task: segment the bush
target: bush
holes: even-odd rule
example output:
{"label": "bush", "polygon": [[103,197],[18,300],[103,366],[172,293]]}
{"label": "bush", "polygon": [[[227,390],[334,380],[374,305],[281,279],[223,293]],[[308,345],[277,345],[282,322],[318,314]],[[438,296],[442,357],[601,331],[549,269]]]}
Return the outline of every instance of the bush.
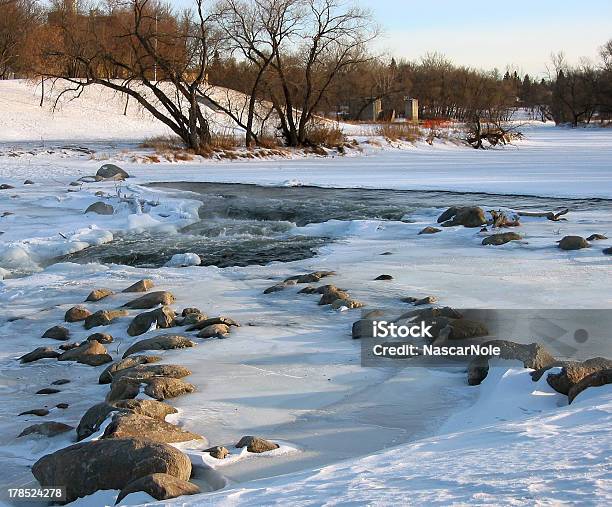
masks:
{"label": "bush", "polygon": [[414,142],[422,138],[423,135],[418,126],[406,123],[384,123],[379,125],[376,130],[377,135],[384,137],[389,141],[396,141],[401,140],[403,141]]}
{"label": "bush", "polygon": [[180,150],[185,149],[185,145],[183,141],[177,136],[173,135],[168,135],[164,136],[157,136],[145,139],[141,144],[140,147],[145,148],[152,148],[157,152],[161,152],[171,150]]}
{"label": "bush", "polygon": [[341,129],[335,125],[325,124],[316,124],[314,123],[309,126],[307,133],[307,138],[310,143],[315,146],[324,146],[330,148],[337,148],[343,145],[346,141],[345,136]]}

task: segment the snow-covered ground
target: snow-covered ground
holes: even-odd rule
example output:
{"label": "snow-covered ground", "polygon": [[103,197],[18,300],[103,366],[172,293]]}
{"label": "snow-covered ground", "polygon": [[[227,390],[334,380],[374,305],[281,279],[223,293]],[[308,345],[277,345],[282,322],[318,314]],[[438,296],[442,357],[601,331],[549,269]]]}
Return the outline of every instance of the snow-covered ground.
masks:
{"label": "snow-covered ground", "polygon": [[[95,287],[122,288],[145,276],[177,296],[176,307],[197,306],[211,315],[226,314],[244,324],[225,340],[201,341],[196,348],[163,352],[164,362],[188,366],[197,392],[171,401],[180,410],[172,421],[206,436],[211,445],[230,445],[246,434],[262,435],[283,444],[278,453],[257,456],[237,455],[215,467],[228,486],[219,491],[165,503],[196,505],[392,505],[505,504],[520,505],[574,503],[603,505],[611,501],[612,390],[608,386],[583,392],[571,406],[543,381],[532,383],[526,369],[500,364],[480,387],[467,387],[463,370],[361,368],[358,342],[349,335],[358,310],[338,312],[318,307],[312,296],[296,295],[297,288],[266,296],[262,289],[288,276],[318,269],[337,271],[331,281],[371,307],[397,308],[400,296],[436,295],[443,305],[459,307],[524,308],[612,308],[612,261],[601,252],[612,240],[594,241],[592,248],[574,252],[560,251],[555,242],[565,235],[612,234],[611,203],[593,201],[567,215],[569,221],[554,223],[541,218],[525,218],[519,230],[525,240],[499,247],[483,247],[477,229],[452,228],[431,236],[416,234],[425,225],[433,225],[442,208],[425,206],[410,217],[413,222],[374,220],[332,221],[293,228],[292,234],[328,235],[337,239],[308,260],[249,267],[197,267],[145,269],[115,265],[48,264],[59,255],[111,241],[117,234],[155,229],[168,235],[198,219],[198,197],[143,186],[156,181],[196,181],[405,189],[428,189],[584,198],[612,198],[612,129],[568,130],[540,124],[526,128],[526,140],[500,150],[479,151],[447,144],[419,145],[403,149],[367,149],[361,156],[239,162],[192,161],[180,164],[119,164],[134,177],[123,183],[70,183],[94,172],[105,162],[60,144],[77,142],[105,153],[105,157],[122,159],[122,149],[137,149],[132,141],[159,133],[159,127],[135,113],[126,120],[119,105],[101,101],[99,115],[92,114],[94,98],[68,110],[64,119],[47,118],[44,149],[30,126],[11,130],[7,124],[24,125],[29,117],[39,123],[37,104],[0,95],[0,118],[7,133],[0,149],[0,183],[14,186],[0,192],[0,240],[0,265],[6,278],[0,285],[0,355],[3,408],[0,418],[0,458],[5,466],[1,486],[32,483],[29,467],[38,457],[70,444],[74,436],[15,438],[24,427],[42,419],[15,416],[22,411],[68,401],[67,410],[53,408],[49,418],[76,426],[85,409],[102,400],[109,387],[96,384],[100,369],[48,360],[20,366],[15,358],[47,342],[39,337]],[[118,339],[108,347],[111,354],[121,354],[135,339],[125,337],[125,317],[107,328]],[[59,393],[42,399],[32,394],[59,377],[72,379]],[[113,216],[83,214],[89,205],[100,199],[116,207]],[[101,492],[74,505],[112,505],[117,492]],[[181,445],[195,463],[211,467],[200,446]],[[67,324],[75,341],[88,335],[79,324]],[[144,503],[151,497],[130,495],[125,502]],[[392,282],[372,281],[381,272],[393,275]],[[124,293],[112,301],[118,305],[129,299]]]}

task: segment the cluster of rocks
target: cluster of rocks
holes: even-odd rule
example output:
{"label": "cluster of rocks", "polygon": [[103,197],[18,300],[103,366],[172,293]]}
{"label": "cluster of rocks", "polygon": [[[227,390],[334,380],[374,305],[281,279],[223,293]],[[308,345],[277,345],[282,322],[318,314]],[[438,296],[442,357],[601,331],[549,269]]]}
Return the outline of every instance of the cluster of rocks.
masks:
{"label": "cluster of rocks", "polygon": [[[331,305],[332,309],[339,309],[346,308],[351,309],[364,307],[364,304],[352,298],[346,290],[337,287],[331,284],[327,284],[319,286],[308,285],[297,292],[300,294],[318,294],[321,296],[318,303],[320,305]],[[336,274],[332,271],[316,271],[310,273],[292,276],[264,290],[264,294],[268,294],[284,290],[299,284],[310,284],[318,282],[322,279]]]}
{"label": "cluster of rocks", "polygon": [[[520,215],[531,216],[542,216],[552,221],[567,220],[559,217],[566,214],[569,210],[564,210],[558,213],[520,212],[514,215],[504,211],[488,211],[492,218],[488,219],[485,212],[482,208],[476,206],[462,207],[454,207],[449,208],[438,217],[437,221],[442,227],[461,226],[472,228],[481,227],[480,233],[488,233],[488,225],[495,229],[520,226]],[[605,235],[596,233],[585,238],[573,235],[566,236],[557,242],[558,249],[567,250],[576,250],[592,247],[589,242],[608,239]],[[483,239],[481,244],[485,246],[499,246],[514,241],[519,241],[525,239],[517,232],[494,232]],[[443,230],[432,226],[427,226],[417,234],[434,234]],[[601,251],[606,255],[612,254],[612,248],[606,248]]]}
{"label": "cluster of rocks", "polygon": [[[49,347],[40,347],[20,358],[21,363],[29,363],[45,358],[77,362],[93,366],[109,363],[99,375],[99,383],[110,386],[105,400],[92,406],[85,412],[76,428],[77,443],[43,457],[35,463],[31,471],[42,486],[65,484],[68,502],[104,489],[120,489],[117,503],[132,492],[143,491],[160,500],[198,493],[198,486],[189,482],[191,475],[191,462],[186,455],[168,444],[197,440],[207,442],[203,436],[167,422],[165,417],[178,411],[166,401],[196,391],[195,386],[183,380],[192,372],[183,366],[174,364],[157,364],[163,358],[146,351],[180,349],[195,346],[195,341],[178,334],[167,334],[138,340],[126,349],[121,358],[113,359],[102,344],[114,342],[111,334],[96,332],[81,343],[67,343],[71,332],[64,326],[55,326],[45,332],[44,337],[63,341],[59,351]],[[153,281],[144,279],[124,289],[123,293],[146,293],[124,304],[122,308],[92,312],[82,305],[73,306],[63,315],[67,323],[82,323],[86,329],[107,325],[134,309],[149,310],[135,316],[129,324],[128,335],[138,336],[152,329],[186,326],[188,330],[197,330],[199,337],[227,337],[230,328],[240,325],[229,317],[209,317],[196,308],[184,308],[179,317],[169,305],[175,302],[175,297],[168,291],[148,291],[153,288]],[[18,437],[36,434],[51,437],[74,430],[72,426],[57,421],[48,421],[26,427]],[[253,436],[245,436],[236,443],[236,448],[246,447],[249,452],[260,453],[278,448],[278,444]],[[88,295],[85,302],[99,302],[113,296],[113,290],[96,289]],[[221,445],[205,449],[213,458],[222,459],[229,455],[229,450]],[[46,416],[51,412],[46,408],[26,411],[19,415]],[[39,396],[62,392],[57,387],[49,387],[38,391]],[[59,378],[53,385],[60,386],[71,381]],[[95,434],[96,440],[84,441]]]}

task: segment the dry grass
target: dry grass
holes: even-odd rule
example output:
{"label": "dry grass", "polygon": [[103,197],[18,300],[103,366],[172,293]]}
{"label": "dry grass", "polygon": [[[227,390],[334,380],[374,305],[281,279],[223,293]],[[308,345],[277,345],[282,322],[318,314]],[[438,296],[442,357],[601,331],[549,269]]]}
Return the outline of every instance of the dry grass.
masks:
{"label": "dry grass", "polygon": [[145,139],[141,144],[140,147],[153,149],[158,153],[166,151],[182,150],[185,149],[185,144],[178,136],[170,135],[164,136],[157,136]]}
{"label": "dry grass", "polygon": [[316,146],[324,146],[330,148],[337,148],[344,145],[346,141],[344,133],[335,125],[323,124],[313,124],[308,128],[307,137],[309,142]]}
{"label": "dry grass", "polygon": [[384,123],[377,126],[376,130],[376,134],[383,137],[389,141],[398,141],[398,140],[410,142],[414,142],[422,138],[423,134],[418,126],[406,123]]}

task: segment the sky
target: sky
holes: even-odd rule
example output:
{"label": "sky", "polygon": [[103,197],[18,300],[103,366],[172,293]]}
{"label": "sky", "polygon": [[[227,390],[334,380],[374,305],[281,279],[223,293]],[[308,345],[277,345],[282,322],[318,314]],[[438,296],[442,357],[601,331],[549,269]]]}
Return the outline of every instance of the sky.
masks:
{"label": "sky", "polygon": [[[354,0],[359,6],[370,9],[382,32],[374,44],[375,51],[386,55],[413,60],[432,52],[440,52],[456,64],[486,69],[496,68],[503,72],[509,67],[521,74],[526,72],[534,76],[545,77],[552,52],[564,51],[568,63],[575,64],[583,57],[597,59],[599,47],[612,37],[612,0]],[[193,5],[193,0],[170,0],[177,8]]]}

